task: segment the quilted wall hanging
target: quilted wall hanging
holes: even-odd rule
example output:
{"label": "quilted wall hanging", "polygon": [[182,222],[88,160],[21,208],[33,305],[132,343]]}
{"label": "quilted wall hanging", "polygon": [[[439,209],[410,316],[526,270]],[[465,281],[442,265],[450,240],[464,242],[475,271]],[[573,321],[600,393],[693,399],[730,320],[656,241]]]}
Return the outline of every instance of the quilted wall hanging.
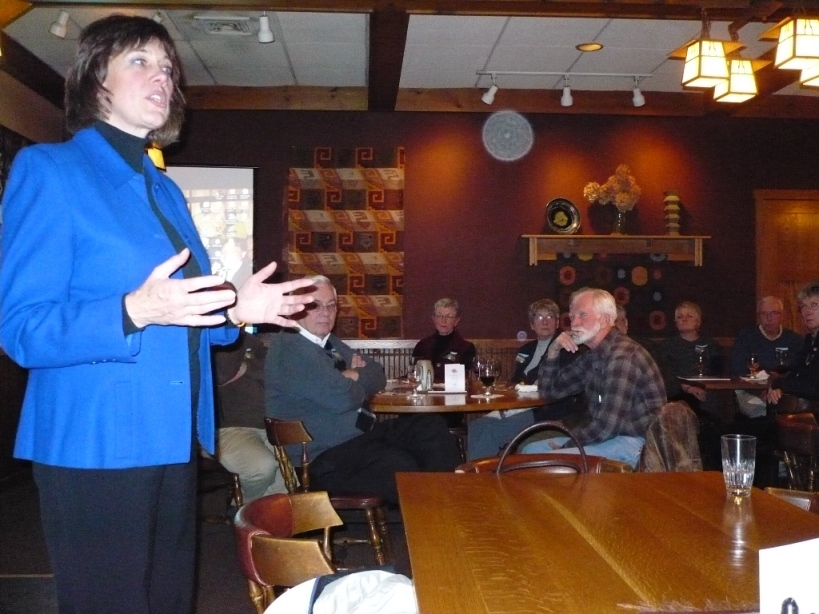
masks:
{"label": "quilted wall hanging", "polygon": [[286,196],[288,273],[290,278],[321,274],[329,278],[337,290],[339,306],[335,331],[341,338],[399,338],[403,336],[402,300],[404,261],[403,242],[404,220],[404,149],[350,148],[319,147],[307,149],[294,149]]}

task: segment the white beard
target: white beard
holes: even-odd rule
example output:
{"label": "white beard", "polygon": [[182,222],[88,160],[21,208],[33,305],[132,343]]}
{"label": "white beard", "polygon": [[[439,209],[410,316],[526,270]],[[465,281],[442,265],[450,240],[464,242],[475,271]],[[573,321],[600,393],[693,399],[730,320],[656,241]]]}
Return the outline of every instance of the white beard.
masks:
{"label": "white beard", "polygon": [[575,329],[573,328],[570,334],[574,342],[578,345],[585,344],[596,336],[602,330],[602,325],[599,320],[589,329],[579,327]]}

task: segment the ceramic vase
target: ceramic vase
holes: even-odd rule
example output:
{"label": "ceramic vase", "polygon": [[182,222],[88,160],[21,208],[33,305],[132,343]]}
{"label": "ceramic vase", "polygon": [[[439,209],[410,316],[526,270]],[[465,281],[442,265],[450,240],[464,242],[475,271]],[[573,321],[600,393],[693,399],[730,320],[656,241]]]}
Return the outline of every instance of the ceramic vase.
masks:
{"label": "ceramic vase", "polygon": [[622,235],[626,234],[626,211],[622,211],[617,208],[616,216],[612,230],[612,235]]}
{"label": "ceramic vase", "polygon": [[667,235],[676,236],[680,234],[680,200],[676,190],[671,190],[663,192],[665,196],[664,201],[665,224]]}

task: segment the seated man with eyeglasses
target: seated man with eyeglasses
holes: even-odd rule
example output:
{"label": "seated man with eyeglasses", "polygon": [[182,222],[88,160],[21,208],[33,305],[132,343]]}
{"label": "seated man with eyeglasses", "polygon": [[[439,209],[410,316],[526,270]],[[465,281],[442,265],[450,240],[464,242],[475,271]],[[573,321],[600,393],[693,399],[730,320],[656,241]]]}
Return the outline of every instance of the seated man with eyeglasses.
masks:
{"label": "seated man with eyeglasses", "polygon": [[[434,414],[415,414],[378,422],[365,406],[366,398],[384,388],[386,384],[383,368],[372,359],[359,354],[332,333],[338,310],[338,296],[328,277],[315,275],[310,293],[314,300],[298,318],[298,330],[284,330],[274,335],[265,361],[266,415],[285,420],[301,420],[313,439],[307,446],[312,461],[308,467],[312,490],[327,490],[331,495],[376,494],[395,506],[398,501],[395,473],[399,472],[436,471],[451,472],[460,461],[458,451],[442,417]],[[299,458],[301,450],[299,445],[287,449],[292,458]]]}
{"label": "seated man with eyeglasses", "polygon": [[[758,326],[740,331],[734,343],[731,360],[731,376],[743,376],[747,374],[749,359],[753,353],[757,358],[760,368],[769,373],[775,372],[780,368],[790,368],[802,344],[802,340],[800,335],[782,325],[784,307],[781,299],[773,296],[766,296],[760,300],[757,306]],[[757,392],[738,390],[736,394],[738,407],[741,413],[749,419],[766,416],[766,391],[761,394]],[[779,355],[784,356],[780,363]]]}
{"label": "seated man with eyeglasses", "polygon": [[464,339],[456,329],[460,321],[460,307],[458,301],[450,298],[441,298],[434,304],[432,320],[436,330],[435,334],[420,340],[413,349],[412,362],[423,359],[432,361],[433,367],[433,374],[435,383],[442,383],[445,379],[445,368],[447,364],[463,364],[468,371],[475,360],[476,350],[474,344]]}
{"label": "seated man with eyeglasses", "polygon": [[768,403],[777,404],[781,398],[782,394],[789,394],[803,399],[814,400],[819,399],[819,282],[813,282],[801,289],[797,295],[797,302],[803,323],[808,332],[804,339],[802,347],[792,364],[792,368],[784,377],[772,379],[767,397]]}

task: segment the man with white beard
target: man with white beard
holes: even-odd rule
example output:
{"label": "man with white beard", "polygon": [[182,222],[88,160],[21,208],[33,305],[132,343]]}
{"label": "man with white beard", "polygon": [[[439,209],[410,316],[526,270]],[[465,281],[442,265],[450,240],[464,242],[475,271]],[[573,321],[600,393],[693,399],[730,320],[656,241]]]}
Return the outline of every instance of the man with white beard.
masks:
{"label": "man with white beard", "polygon": [[[613,295],[601,289],[584,288],[573,293],[570,305],[571,331],[562,333],[552,342],[540,367],[539,388],[542,398],[557,399],[584,392],[592,420],[574,432],[587,453],[629,463],[634,468],[639,460],[650,418],[666,403],[666,395],[662,377],[654,360],[642,346],[615,328],[616,306]],[[562,448],[569,438],[555,437],[529,443],[522,448],[522,453],[563,452],[577,452],[577,448]],[[559,355],[561,351],[575,352],[584,344],[591,349],[566,366],[560,367]]]}

